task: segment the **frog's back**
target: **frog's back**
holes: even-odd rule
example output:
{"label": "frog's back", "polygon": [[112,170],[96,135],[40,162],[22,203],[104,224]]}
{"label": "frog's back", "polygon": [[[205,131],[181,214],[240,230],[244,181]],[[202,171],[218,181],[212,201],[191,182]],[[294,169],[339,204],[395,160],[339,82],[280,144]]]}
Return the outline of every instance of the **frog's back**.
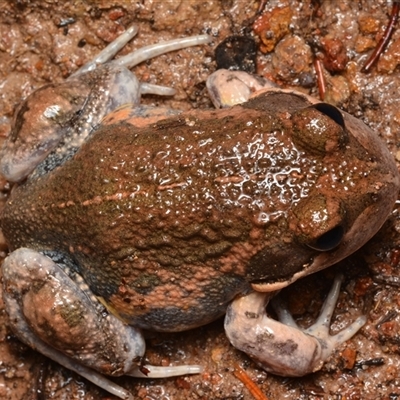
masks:
{"label": "frog's back", "polygon": [[[29,241],[61,245],[61,241],[86,241],[85,233],[89,226],[92,238],[108,236],[110,241],[102,245],[104,253],[115,253],[120,241],[124,248],[131,237],[137,246],[160,246],[175,237],[185,242],[193,237],[204,238],[200,248],[192,247],[189,257],[202,258],[222,250],[224,241],[248,240],[248,234],[271,214],[284,214],[308,192],[317,179],[321,169],[317,161],[306,157],[293,145],[282,124],[282,120],[265,112],[261,118],[258,113],[238,107],[222,113],[214,111],[195,117],[191,114],[162,121],[146,129],[136,129],[127,124],[112,125],[100,129],[78,152],[73,159],[46,175],[31,179],[16,189],[16,193],[6,212],[6,219],[15,220],[16,214],[24,215],[23,224],[39,227],[24,235],[8,234],[13,248],[27,245]],[[306,171],[307,176],[295,176],[299,170]],[[291,188],[284,182],[291,178]]]}
{"label": "frog's back", "polygon": [[[252,282],[283,280],[313,262],[320,251],[302,243],[308,241],[299,232],[299,220],[306,217],[306,207],[329,205],[332,189],[332,176],[344,175],[357,189],[349,193],[344,179],[336,181],[335,198],[340,198],[339,204],[349,210],[346,223],[350,226],[368,205],[366,198],[370,195],[359,171],[368,162],[369,154],[351,138],[332,154],[310,152],[292,141],[293,119],[285,106],[275,106],[237,106],[228,110],[190,113],[162,121],[139,130],[128,124],[118,124],[100,128],[70,160],[47,175],[32,178],[16,189],[5,211],[3,227],[12,248],[28,247],[47,252],[56,251],[69,258],[83,276],[94,293],[104,298],[122,317],[139,326],[163,330],[179,330],[206,323],[224,312],[227,303],[238,293],[248,291]],[[296,96],[298,104],[288,109],[309,105]]]}

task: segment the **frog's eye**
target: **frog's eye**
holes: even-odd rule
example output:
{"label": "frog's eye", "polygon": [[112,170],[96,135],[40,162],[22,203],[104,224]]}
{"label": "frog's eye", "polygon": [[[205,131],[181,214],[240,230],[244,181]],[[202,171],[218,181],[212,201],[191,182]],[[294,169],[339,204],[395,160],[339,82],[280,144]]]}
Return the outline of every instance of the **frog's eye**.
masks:
{"label": "frog's eye", "polygon": [[313,249],[320,251],[329,251],[333,249],[338,246],[341,242],[344,235],[344,230],[342,226],[337,226],[324,233],[320,236],[312,243],[307,243],[307,246]]}
{"label": "frog's eye", "polygon": [[346,230],[347,222],[347,217],[346,208],[342,201],[333,195],[327,196],[320,193],[311,193],[309,197],[302,200],[292,210],[289,220],[289,227],[294,234],[298,242],[310,248],[320,251],[328,251],[333,249],[340,244]]}
{"label": "frog's eye", "polygon": [[342,148],[347,143],[348,138],[343,117],[340,111],[335,107],[326,103],[319,103],[303,109],[299,110],[292,114],[291,119],[293,124],[292,133],[292,139],[295,144],[306,151],[319,155],[323,155],[337,151]]}
{"label": "frog's eye", "polygon": [[345,124],[343,116],[339,110],[335,107],[327,103],[319,103],[312,106],[312,107],[324,114],[330,118],[344,129],[345,129]]}

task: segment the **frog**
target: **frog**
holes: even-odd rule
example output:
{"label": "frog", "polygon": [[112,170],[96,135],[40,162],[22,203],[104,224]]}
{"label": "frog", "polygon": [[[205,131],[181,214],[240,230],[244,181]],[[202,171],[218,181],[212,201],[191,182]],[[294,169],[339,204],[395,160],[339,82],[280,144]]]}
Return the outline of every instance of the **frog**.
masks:
{"label": "frog", "polygon": [[[303,277],[329,267],[358,250],[380,229],[393,208],[400,186],[399,173],[390,152],[378,136],[361,121],[330,104],[320,102],[298,91],[279,88],[262,78],[242,72],[221,70],[214,72],[206,81],[215,109],[183,111],[139,105],[142,93],[172,94],[169,89],[139,83],[129,69],[148,56],[171,50],[163,44],[113,60],[114,55],[137,32],[133,27],[62,84],[46,86],[30,95],[17,110],[13,130],[1,151],[0,170],[8,180],[15,183],[2,215],[1,226],[11,252],[2,264],[3,298],[13,332],[26,344],[120,398],[131,399],[131,393],[104,376],[164,377],[202,372],[201,364],[160,367],[144,364],[145,346],[143,331],[176,332],[200,327],[225,315],[224,327],[231,344],[251,357],[262,369],[282,376],[300,376],[318,370],[334,350],[362,327],[367,317],[361,316],[336,335],[330,335],[329,326],[343,278],[337,276],[317,321],[307,330],[298,326],[284,306],[273,299],[280,290]],[[198,35],[186,42],[172,40],[176,48],[209,43],[208,35]],[[273,302],[279,321],[267,315],[266,306]]]}

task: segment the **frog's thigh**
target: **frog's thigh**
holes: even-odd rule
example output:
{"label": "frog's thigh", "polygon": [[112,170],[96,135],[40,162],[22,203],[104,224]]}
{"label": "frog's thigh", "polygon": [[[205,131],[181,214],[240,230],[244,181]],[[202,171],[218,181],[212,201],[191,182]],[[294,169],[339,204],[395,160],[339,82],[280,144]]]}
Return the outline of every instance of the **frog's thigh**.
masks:
{"label": "frog's thigh", "polygon": [[30,249],[21,248],[10,254],[3,263],[3,271],[4,299],[12,328],[22,341],[63,365],[58,356],[57,349],[78,362],[103,373],[122,375],[137,367],[132,360],[144,354],[145,346],[141,333],[108,313],[91,293],[84,288],[84,283],[76,283],[54,262],[50,258]]}
{"label": "frog's thigh", "polygon": [[285,376],[301,376],[316,371],[322,367],[324,361],[329,357],[336,347],[351,337],[365,324],[366,318],[362,316],[344,330],[333,336],[329,336],[330,321],[337,299],[340,287],[341,278],[337,277],[324,305],[320,316],[313,326],[304,330],[298,327],[287,311],[281,306],[276,310],[281,320],[287,324],[273,320],[266,315],[265,308],[271,295],[266,293],[253,292],[245,296],[235,299],[228,308],[225,320],[225,327],[226,333],[233,346],[245,352],[266,370],[275,374]]}

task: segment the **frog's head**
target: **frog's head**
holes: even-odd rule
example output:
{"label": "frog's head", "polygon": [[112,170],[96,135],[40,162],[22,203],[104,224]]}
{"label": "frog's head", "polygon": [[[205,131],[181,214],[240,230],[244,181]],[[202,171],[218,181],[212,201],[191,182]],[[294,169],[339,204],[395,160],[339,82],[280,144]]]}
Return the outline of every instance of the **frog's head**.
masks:
{"label": "frog's head", "polygon": [[321,160],[323,164],[318,179],[308,194],[298,202],[289,210],[285,224],[286,229],[280,238],[270,238],[266,247],[255,255],[249,263],[248,277],[256,291],[273,291],[281,289],[299,278],[333,265],[354,252],[367,242],[381,227],[390,213],[397,198],[400,186],[399,172],[389,151],[377,136],[364,123],[328,104],[320,103],[291,113],[291,124],[292,140],[297,147]]}

